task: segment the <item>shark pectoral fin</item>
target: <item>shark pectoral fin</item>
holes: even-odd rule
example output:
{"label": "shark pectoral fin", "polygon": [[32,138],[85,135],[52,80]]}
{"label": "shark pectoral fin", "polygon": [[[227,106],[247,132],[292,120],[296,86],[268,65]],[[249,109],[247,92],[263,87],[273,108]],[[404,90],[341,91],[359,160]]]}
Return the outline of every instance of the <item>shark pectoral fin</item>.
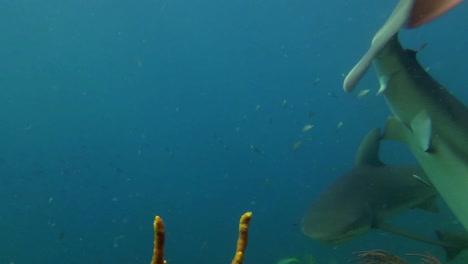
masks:
{"label": "shark pectoral fin", "polygon": [[379,76],[379,79],[380,87],[377,93],[377,95],[384,93],[392,79],[399,73],[397,72],[394,73],[390,75],[383,75]]}
{"label": "shark pectoral fin", "polygon": [[445,246],[444,249],[446,253],[446,256],[449,261],[454,259],[457,256],[464,250],[468,248],[468,235],[466,234],[462,234],[454,233],[446,231],[436,230],[436,234],[439,240],[453,245],[453,247],[449,247]]}
{"label": "shark pectoral fin", "polygon": [[410,129],[397,118],[393,116],[392,116],[387,119],[387,120],[384,132],[382,136],[382,139],[387,140],[396,140],[401,142],[409,146],[409,145],[411,141],[412,133]]}
{"label": "shark pectoral fin", "polygon": [[383,165],[379,158],[379,151],[381,134],[380,129],[374,129],[368,133],[362,142],[357,152],[355,159],[355,165],[357,166],[361,165],[374,166],[378,167]]}
{"label": "shark pectoral fin", "polygon": [[425,109],[418,114],[416,116],[412,121],[411,124],[411,129],[418,139],[420,146],[424,152],[429,152],[431,148],[432,138],[432,122]]}
{"label": "shark pectoral fin", "polygon": [[435,197],[433,198],[428,200],[421,204],[416,207],[418,208],[427,211],[431,212],[436,213],[440,212],[440,210],[437,204],[437,201]]}

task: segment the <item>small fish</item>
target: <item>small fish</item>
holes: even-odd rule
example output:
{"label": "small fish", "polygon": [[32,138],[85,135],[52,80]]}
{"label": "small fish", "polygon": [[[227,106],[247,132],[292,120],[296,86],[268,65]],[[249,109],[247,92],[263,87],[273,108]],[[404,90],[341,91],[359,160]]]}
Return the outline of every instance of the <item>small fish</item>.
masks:
{"label": "small fish", "polygon": [[302,129],[302,132],[306,132],[312,129],[314,126],[310,124],[306,124]]}
{"label": "small fish", "polygon": [[361,91],[357,94],[356,98],[359,99],[360,99],[366,95],[370,92],[370,89],[366,89]]}
{"label": "small fish", "polygon": [[287,107],[288,105],[288,104],[287,100],[283,100],[282,105],[283,107]]}
{"label": "small fish", "polygon": [[139,58],[137,58],[136,61],[136,63],[138,67],[142,67],[143,65],[143,63],[141,59]]}
{"label": "small fish", "polygon": [[419,52],[423,50],[428,44],[427,42],[425,43],[423,43],[417,50],[416,48],[416,52]]}
{"label": "small fish", "polygon": [[203,251],[202,252],[206,250],[207,246],[207,241],[204,241],[201,246],[201,250],[199,251]]}
{"label": "small fish", "polygon": [[[167,152],[170,159],[173,159],[173,153],[169,147],[165,147],[164,150]],[[139,157],[141,155],[141,151],[139,148],[138,153]]]}
{"label": "small fish", "polygon": [[312,83],[313,86],[315,86],[320,82],[320,78],[316,78]]}
{"label": "small fish", "polygon": [[433,187],[433,185],[431,184],[426,180],[417,175],[413,174],[412,176],[417,180],[430,187]]}
{"label": "small fish", "polygon": [[255,111],[258,111],[261,107],[262,106],[258,105],[255,107]]}
{"label": "small fish", "polygon": [[286,259],[282,259],[277,262],[277,264],[285,264],[296,263],[300,263],[300,261],[298,259],[294,258],[284,258]]}
{"label": "small fish", "polygon": [[251,150],[252,150],[257,153],[262,154],[262,153],[256,146],[252,145],[250,145]]}
{"label": "small fish", "polygon": [[298,141],[295,143],[294,144],[292,148],[293,153],[294,152],[298,151],[301,147],[302,145],[302,141]]}
{"label": "small fish", "polygon": [[315,111],[308,111],[308,116],[311,117],[315,116],[316,112],[315,114]]}
{"label": "small fish", "polygon": [[337,125],[336,128],[336,132],[338,132],[342,129],[343,123],[341,120]]}

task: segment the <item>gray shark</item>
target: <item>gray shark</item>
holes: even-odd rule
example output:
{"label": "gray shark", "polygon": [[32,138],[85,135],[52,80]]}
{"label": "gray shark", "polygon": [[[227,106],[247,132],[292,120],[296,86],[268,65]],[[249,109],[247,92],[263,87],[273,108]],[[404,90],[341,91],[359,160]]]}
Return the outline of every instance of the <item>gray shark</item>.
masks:
{"label": "gray shark", "polygon": [[438,211],[434,199],[439,195],[425,174],[421,167],[413,166],[404,166],[386,165],[381,162],[378,155],[381,135],[379,128],[368,133],[361,144],[355,159],[355,167],[340,177],[313,202],[302,220],[302,229],[305,235],[325,243],[334,244],[344,242],[361,235],[374,228],[381,228],[407,236],[403,232],[395,231],[385,224],[386,220],[409,209],[417,207],[432,211]]}
{"label": "gray shark", "polygon": [[376,33],[370,49],[348,75],[345,80],[344,85],[345,91],[351,92],[359,80],[366,72],[372,61],[375,66],[381,87],[378,93],[384,95],[391,110],[395,116],[388,119],[383,138],[400,141],[408,146],[442,197],[467,231],[468,229],[468,207],[466,203],[468,199],[468,108],[425,71],[416,58],[416,52],[404,49],[398,41],[398,31],[408,18],[413,0],[401,0],[390,17],[381,29]]}
{"label": "gray shark", "polygon": [[406,166],[386,165],[381,162],[378,155],[381,137],[380,130],[376,129],[366,135],[359,148],[355,160],[355,167],[340,177],[314,201],[303,218],[301,224],[303,233],[311,238],[327,244],[335,244],[342,243],[364,234],[372,229],[378,229],[396,234],[407,238],[442,247],[445,251],[448,260],[455,258],[459,253],[468,247],[468,235],[442,231],[435,231],[439,239],[434,239],[387,224],[387,220],[409,209],[419,208],[433,212],[439,212],[435,201],[438,193],[420,166]]}
{"label": "gray shark", "polygon": [[383,138],[385,139],[401,141],[408,146],[439,192],[463,226],[468,230],[468,165],[468,108],[427,73],[417,61],[415,51],[403,49],[396,34],[382,50],[374,61],[381,85],[379,93],[383,93],[390,108],[395,116],[388,119]]}

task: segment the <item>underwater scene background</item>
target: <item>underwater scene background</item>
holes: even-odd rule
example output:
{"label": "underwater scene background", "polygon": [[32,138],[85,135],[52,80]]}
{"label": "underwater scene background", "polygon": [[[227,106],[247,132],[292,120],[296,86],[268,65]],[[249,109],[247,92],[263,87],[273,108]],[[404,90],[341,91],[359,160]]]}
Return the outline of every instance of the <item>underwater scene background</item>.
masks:
{"label": "underwater scene background", "polygon": [[[374,33],[389,15],[396,1],[344,0],[317,1],[291,0],[184,1],[178,0],[111,1],[5,0],[0,3],[0,70],[0,202],[0,263],[150,263],[153,239],[152,222],[156,214],[162,216],[166,224],[166,258],[169,263],[229,263],[234,254],[238,220],[242,212],[253,211],[245,263],[276,263],[283,258],[297,258],[303,263],[348,263],[356,250],[386,249],[397,254],[430,252],[444,261],[443,249],[375,230],[339,246],[323,245],[302,235],[300,221],[310,203],[335,179],[353,166],[355,152],[365,134],[373,128],[382,127],[390,113],[382,96],[375,96],[379,85],[373,69],[358,86],[359,90],[371,89],[368,94],[359,98],[341,91],[344,76],[367,49]],[[425,43],[429,44],[418,54],[423,66],[463,102],[468,102],[467,51],[468,5],[462,4],[446,15],[420,28],[401,32],[402,43],[407,47],[416,49]],[[435,214],[413,209],[390,221],[432,237],[435,229],[458,231],[463,230],[441,199],[441,213]],[[417,164],[410,152],[399,143],[384,143],[381,153],[383,162],[398,164]],[[468,263],[467,257],[461,256],[454,263]],[[314,126],[310,130],[302,129],[309,124]]]}

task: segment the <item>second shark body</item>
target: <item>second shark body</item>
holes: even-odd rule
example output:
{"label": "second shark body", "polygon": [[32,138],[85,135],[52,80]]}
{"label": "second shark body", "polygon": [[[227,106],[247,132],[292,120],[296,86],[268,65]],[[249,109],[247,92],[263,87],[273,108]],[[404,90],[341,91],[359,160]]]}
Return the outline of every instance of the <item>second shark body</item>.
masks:
{"label": "second shark body", "polygon": [[444,247],[448,259],[452,259],[468,246],[468,239],[466,235],[437,231],[438,239],[433,239],[418,234],[410,230],[406,230],[387,224],[387,220],[412,208],[420,208],[434,212],[438,210],[435,199],[438,195],[436,190],[421,168],[416,166],[405,166],[387,165],[381,162],[378,156],[381,136],[379,128],[368,133],[361,144],[355,159],[355,167],[335,180],[311,205],[302,220],[302,231],[311,238],[329,244],[336,244],[345,242],[364,234],[373,229],[379,229],[422,242]]}

